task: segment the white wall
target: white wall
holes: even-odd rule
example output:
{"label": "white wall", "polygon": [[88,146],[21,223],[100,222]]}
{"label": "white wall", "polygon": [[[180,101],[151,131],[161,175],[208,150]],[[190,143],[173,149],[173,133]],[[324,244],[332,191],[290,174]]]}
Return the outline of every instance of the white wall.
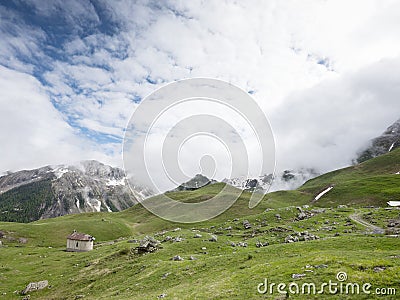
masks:
{"label": "white wall", "polygon": [[67,251],[89,251],[93,249],[93,241],[80,241],[67,239]]}

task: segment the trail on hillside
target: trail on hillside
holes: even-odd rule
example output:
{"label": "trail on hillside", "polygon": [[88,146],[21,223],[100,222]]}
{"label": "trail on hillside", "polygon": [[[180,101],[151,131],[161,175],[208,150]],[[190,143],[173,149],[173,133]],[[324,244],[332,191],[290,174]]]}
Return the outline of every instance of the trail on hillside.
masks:
{"label": "trail on hillside", "polygon": [[357,223],[358,223],[364,226],[372,232],[372,233],[377,234],[384,234],[385,232],[386,231],[382,228],[375,225],[369,223],[363,219],[359,213],[355,213],[349,216],[350,218],[351,219]]}

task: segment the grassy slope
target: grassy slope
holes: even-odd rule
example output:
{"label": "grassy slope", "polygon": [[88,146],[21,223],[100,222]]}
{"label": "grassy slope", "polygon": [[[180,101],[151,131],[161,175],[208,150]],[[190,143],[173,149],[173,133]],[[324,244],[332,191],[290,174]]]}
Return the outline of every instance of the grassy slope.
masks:
{"label": "grassy slope", "polygon": [[[250,193],[243,193],[228,211],[210,221],[196,224],[181,224],[171,223],[154,216],[139,205],[118,213],[95,213],[72,215],[25,224],[13,223],[0,223],[0,229],[13,238],[24,237],[29,239],[26,245],[2,238],[6,247],[1,248],[0,265],[0,293],[6,292],[6,297],[19,298],[11,292],[22,289],[28,282],[48,279],[53,289],[37,292],[35,296],[48,299],[73,298],[79,294],[85,295],[85,299],[113,298],[130,299],[154,299],[158,294],[167,293],[169,299],[242,298],[257,299],[256,286],[265,276],[274,281],[292,282],[291,273],[303,273],[305,265],[327,264],[329,268],[315,269],[305,277],[315,283],[334,278],[336,272],[340,270],[347,271],[350,278],[363,282],[370,282],[377,286],[397,286],[400,279],[399,239],[384,237],[364,236],[362,225],[352,224],[351,233],[342,233],[349,228],[344,226],[349,214],[353,213],[353,209],[343,210],[331,209],[308,220],[295,221],[296,209],[288,207],[309,204],[317,192],[331,184],[335,184],[335,188],[320,199],[315,205],[336,207],[338,203],[365,204],[366,198],[375,203],[399,198],[398,175],[392,175],[400,170],[399,161],[400,153],[399,149],[388,154],[356,166],[332,172],[309,181],[297,191],[283,191],[267,194],[262,202],[254,209],[248,209]],[[65,237],[74,229],[92,234],[101,242],[129,236],[138,237],[181,226],[181,231],[169,231],[167,235],[184,237],[186,241],[179,243],[163,243],[163,249],[151,255],[135,256],[126,254],[134,245],[124,240],[111,245],[104,245],[89,253],[64,253]],[[214,184],[195,191],[169,193],[170,197],[180,201],[197,202],[210,198],[222,189],[223,184]],[[288,244],[282,244],[285,237],[293,231],[307,230],[322,237],[321,240]],[[392,211],[364,209],[365,216],[372,211],[378,224],[384,224],[388,217],[397,217],[397,213]],[[242,219],[247,219],[259,228],[248,231],[243,230]],[[247,248],[229,246],[228,241],[245,241],[250,244]],[[202,231],[204,239],[193,239],[192,227]],[[255,248],[256,240],[267,241],[272,245],[262,248]],[[184,262],[174,262],[169,259],[177,253],[185,258]],[[217,243],[207,242],[210,232],[219,236]],[[374,266],[385,266],[386,270],[381,273],[373,272]],[[286,228],[287,232],[279,233],[272,229],[279,227]],[[281,222],[274,217],[277,212],[282,216]],[[163,273],[172,273],[165,279],[161,279]],[[322,228],[327,226],[334,227],[331,232]],[[190,255],[196,256],[197,260],[188,261]],[[203,246],[207,247],[207,255],[201,250]],[[229,232],[223,229],[229,226],[233,227]],[[265,213],[266,207],[275,209]],[[298,299],[310,299],[306,296]]]}
{"label": "grassy slope", "polygon": [[[280,191],[267,194],[259,205],[253,209],[248,208],[250,193],[244,192],[228,211],[216,217],[214,221],[222,221],[232,218],[262,213],[266,208],[275,208],[310,204],[317,193],[333,183],[335,188],[313,204],[319,206],[336,206],[340,204],[369,205],[377,205],[386,206],[386,202],[390,200],[398,200],[400,196],[400,176],[393,174],[400,170],[400,148],[387,154],[373,159],[361,164],[325,174],[309,181],[296,191]],[[59,246],[64,245],[66,235],[74,229],[92,234],[100,241],[109,240],[121,236],[128,236],[134,234],[150,233],[159,230],[176,226],[191,228],[191,224],[174,224],[161,219],[151,214],[140,205],[138,205],[118,213],[92,213],[64,216],[59,218],[43,220],[27,224],[9,223],[0,223],[0,230],[16,231],[18,235],[30,238],[38,245],[47,245]],[[191,202],[200,202],[215,196],[225,185],[220,183],[206,186],[201,189],[192,191],[171,192],[167,195],[178,201]],[[233,187],[231,187],[226,194],[228,196]]]}
{"label": "grassy slope", "polygon": [[328,206],[340,204],[386,206],[386,202],[390,200],[398,200],[400,197],[400,176],[394,173],[400,172],[400,148],[389,153],[357,165],[327,173],[323,175],[308,181],[298,190],[310,194],[314,197],[320,192],[329,186],[334,184],[334,188],[314,204],[321,206]]}
{"label": "grassy slope", "polygon": [[[238,220],[210,221],[207,226],[191,225],[202,234],[203,238],[193,238],[195,232],[191,229],[172,230],[156,237],[161,241],[166,236],[180,236],[186,240],[179,242],[166,242],[162,244],[163,248],[154,253],[142,256],[129,254],[129,250],[137,245],[123,240],[110,245],[100,245],[93,251],[86,253],[67,253],[61,248],[38,247],[28,244],[22,245],[8,242],[7,247],[1,248],[2,254],[0,261],[0,293],[7,293],[5,298],[18,299],[12,291],[22,289],[28,282],[47,279],[53,288],[33,293],[32,297],[44,299],[73,299],[78,295],[84,295],[86,299],[155,299],[158,295],[166,293],[168,299],[263,299],[265,295],[258,295],[256,287],[265,277],[274,282],[312,282],[318,285],[330,279],[334,281],[337,272],[346,271],[351,282],[371,282],[374,287],[397,287],[400,279],[400,256],[398,239],[385,236],[372,236],[363,234],[364,228],[360,225],[353,223],[348,227],[348,215],[354,213],[352,209],[330,209],[307,220],[296,221],[297,210],[293,208],[281,208],[246,217],[253,225],[253,229],[245,230],[242,224],[243,218]],[[287,235],[304,230],[320,235],[321,240],[285,244],[281,243]],[[236,242],[243,241],[248,242],[248,247],[230,247],[230,241]],[[306,273],[305,279],[294,280],[290,277],[295,273]],[[269,242],[270,246],[259,248],[255,247],[256,241]],[[381,297],[370,296],[353,296],[353,299],[381,299]],[[175,262],[170,259],[175,255],[181,255],[185,261]],[[383,266],[387,270],[377,273],[372,270],[377,266]],[[208,241],[210,234],[217,234],[218,242]],[[385,215],[386,210],[382,209],[375,219]],[[284,228],[287,232],[276,232],[274,228]],[[282,216],[281,221],[275,218],[276,212]],[[297,299],[311,299],[308,294]],[[327,264],[326,268],[314,268],[322,264]],[[331,299],[332,296],[326,295],[318,298]],[[343,231],[349,229],[353,232],[344,235]],[[188,260],[191,255],[197,260]],[[277,295],[276,291],[273,297],[265,297],[274,299]],[[328,226],[336,229],[322,229]],[[165,280],[162,276],[169,273]],[[307,268],[314,272],[305,272]],[[233,229],[227,230],[228,225]]]}

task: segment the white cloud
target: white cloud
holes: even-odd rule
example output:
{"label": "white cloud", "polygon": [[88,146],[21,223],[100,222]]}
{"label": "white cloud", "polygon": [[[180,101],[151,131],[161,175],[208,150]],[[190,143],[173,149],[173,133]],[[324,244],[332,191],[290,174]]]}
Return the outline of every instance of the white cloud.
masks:
{"label": "white cloud", "polygon": [[355,158],[356,153],[364,146],[370,138],[381,134],[388,125],[397,120],[400,114],[399,97],[400,91],[400,57],[396,59],[387,59],[336,79],[325,81],[312,88],[294,94],[286,99],[284,104],[277,109],[272,117],[272,125],[275,130],[278,148],[278,161],[282,167],[291,168],[298,167],[313,167],[325,171],[351,164],[351,160]]}
{"label": "white cloud", "polygon": [[[2,43],[0,43],[1,63],[13,69],[32,74],[38,62],[47,65],[43,76],[49,85],[43,84],[39,94],[47,99],[47,109],[58,116],[52,119],[54,136],[59,131],[61,140],[67,142],[59,144],[66,157],[80,156],[81,143],[74,130],[63,120],[67,118],[74,120],[74,124],[106,136],[122,137],[124,127],[131,113],[138,106],[133,100],[147,95],[167,82],[189,77],[213,77],[229,81],[248,91],[254,91],[254,98],[271,120],[277,141],[279,163],[284,167],[315,165],[326,170],[347,164],[359,147],[367,140],[378,134],[399,117],[398,107],[394,101],[399,93],[396,69],[400,48],[400,10],[398,1],[359,0],[355,1],[328,0],[324,1],[172,1],[163,2],[143,1],[123,1],[90,3],[82,1],[31,2],[38,17],[51,21],[55,18],[68,27],[68,35],[58,46],[59,57],[45,54],[49,36],[47,31],[22,20],[16,12],[2,8],[1,15],[11,16],[1,20]],[[119,153],[116,143],[101,145],[100,152]],[[44,91],[50,94],[59,112],[52,107]],[[111,34],[102,28],[107,22],[114,27]],[[10,149],[6,156],[12,165],[13,154]],[[19,99],[19,94],[10,93],[7,98]],[[47,139],[38,140],[34,149]],[[38,81],[33,86],[41,87]]]}
{"label": "white cloud", "polygon": [[61,113],[54,108],[41,85],[34,77],[0,66],[0,129],[0,140],[2,141],[0,149],[1,167],[2,171],[39,167],[45,165],[72,162],[82,159],[96,158],[110,162],[112,158],[97,150],[98,146],[83,138],[77,137],[76,133],[65,121]]}

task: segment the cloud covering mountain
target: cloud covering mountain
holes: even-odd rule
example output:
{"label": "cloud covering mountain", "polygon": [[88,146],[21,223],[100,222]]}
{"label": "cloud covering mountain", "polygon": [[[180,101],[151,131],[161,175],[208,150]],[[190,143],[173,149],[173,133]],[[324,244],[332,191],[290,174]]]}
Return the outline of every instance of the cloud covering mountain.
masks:
{"label": "cloud covering mountain", "polygon": [[0,172],[87,159],[91,158],[121,166],[121,145],[125,127],[130,116],[143,98],[151,92],[171,81],[195,77],[214,77],[231,82],[251,94],[268,117],[275,134],[278,168],[315,168],[324,171],[349,164],[366,140],[378,135],[399,117],[400,54],[400,4],[396,1],[311,1],[305,2],[283,1],[165,1],[11,1],[0,4],[0,123],[1,127]]}

